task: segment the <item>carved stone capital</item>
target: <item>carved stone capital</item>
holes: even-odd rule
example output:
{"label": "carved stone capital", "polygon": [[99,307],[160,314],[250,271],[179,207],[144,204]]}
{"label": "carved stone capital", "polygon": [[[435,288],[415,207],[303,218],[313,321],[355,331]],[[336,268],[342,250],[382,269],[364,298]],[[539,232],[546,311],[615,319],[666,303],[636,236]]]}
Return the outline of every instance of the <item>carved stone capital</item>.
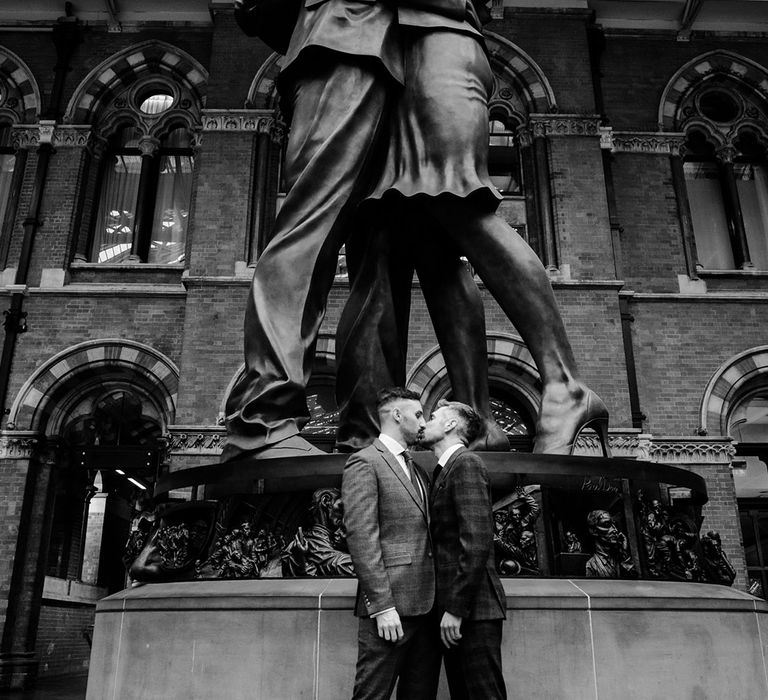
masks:
{"label": "carved stone capital", "polygon": [[224,427],[184,425],[177,425],[169,427],[169,432],[165,437],[169,456],[194,455],[201,455],[210,456],[213,460],[221,453],[226,433]]}
{"label": "carved stone capital", "polygon": [[527,126],[522,125],[518,127],[516,132],[520,146],[524,148],[532,146],[533,137],[531,129]]}
{"label": "carved stone capital", "polygon": [[273,143],[278,146],[282,146],[288,133],[288,127],[284,122],[276,118],[270,126],[270,137]]}
{"label": "carved stone capital", "polygon": [[202,110],[202,128],[204,132],[244,132],[271,133],[276,122],[274,110]]}
{"label": "carved stone capital", "polygon": [[0,458],[11,459],[27,459],[31,458],[33,453],[41,444],[41,434],[31,431],[18,431],[6,430],[0,432]]}
{"label": "carved stone capital", "polygon": [[733,163],[735,157],[738,153],[738,151],[733,145],[729,144],[719,148],[716,152],[716,157],[719,162],[727,164]]}
{"label": "carved stone capital", "polygon": [[600,136],[600,128],[601,118],[597,115],[560,114],[555,115],[545,114],[530,114],[530,127],[534,138],[547,136],[548,137]]}
{"label": "carved stone capital", "polygon": [[139,139],[138,146],[139,150],[142,156],[152,156],[156,154],[160,147],[160,140],[154,136],[144,135]]}
{"label": "carved stone capital", "polygon": [[730,464],[735,453],[735,449],[730,438],[712,438],[661,437],[654,438],[650,446],[649,461],[671,464],[679,463],[686,464]]}
{"label": "carved stone capital", "polygon": [[684,133],[652,132],[623,132],[611,131],[611,147],[612,152],[643,153],[665,155],[679,155],[685,139]]}

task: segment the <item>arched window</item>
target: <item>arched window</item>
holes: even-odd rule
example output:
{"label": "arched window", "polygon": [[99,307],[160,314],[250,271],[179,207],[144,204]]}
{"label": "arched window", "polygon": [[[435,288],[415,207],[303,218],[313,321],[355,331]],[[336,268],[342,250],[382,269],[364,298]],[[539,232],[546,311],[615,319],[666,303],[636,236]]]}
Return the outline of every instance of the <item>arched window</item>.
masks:
{"label": "arched window", "polygon": [[[94,229],[91,257],[92,262],[113,263],[132,261],[154,264],[175,264],[183,262],[191,199],[194,159],[188,131],[182,127],[173,128],[158,144],[144,137],[139,129],[125,126],[112,136],[105,156]],[[142,105],[150,109],[158,109],[149,98]]]}
{"label": "arched window", "polygon": [[764,68],[748,60],[726,52],[712,52],[689,63],[675,75],[666,88],[659,112],[662,127],[685,133],[686,138],[682,153],[687,205],[690,210],[697,266],[705,270],[728,270],[754,268],[768,271],[768,160],[765,155],[768,144],[768,76]]}
{"label": "arched window", "polygon": [[0,228],[3,225],[13,193],[13,176],[16,159],[14,150],[11,143],[11,128],[10,124],[4,124],[0,123]]}
{"label": "arched window", "polygon": [[93,69],[73,93],[64,116],[64,122],[92,127],[79,202],[81,227],[74,252],[74,262],[102,264],[141,263],[163,266],[183,264],[192,195],[195,150],[201,125],[207,73],[198,61],[175,46],[155,40],[132,45],[111,56]]}

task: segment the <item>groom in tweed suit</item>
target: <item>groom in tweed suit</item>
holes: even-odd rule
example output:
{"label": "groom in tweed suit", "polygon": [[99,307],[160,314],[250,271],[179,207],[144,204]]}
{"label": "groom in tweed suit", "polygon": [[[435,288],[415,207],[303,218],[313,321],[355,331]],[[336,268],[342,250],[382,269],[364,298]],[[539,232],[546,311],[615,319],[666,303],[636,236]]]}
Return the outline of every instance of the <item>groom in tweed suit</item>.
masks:
{"label": "groom in tweed suit", "polygon": [[480,457],[464,447],[475,439],[481,427],[480,419],[473,409],[463,403],[440,401],[426,426],[422,440],[423,445],[431,447],[438,459],[431,495],[431,533],[435,550],[437,578],[436,609],[440,618],[440,637],[444,647],[445,667],[452,700],[505,700],[506,690],[502,673],[500,648],[506,598],[495,568],[493,549],[493,518],[488,473]]}
{"label": "groom in tweed suit", "polygon": [[426,475],[412,461],[406,448],[418,442],[425,425],[418,394],[397,388],[381,391],[376,402],[382,432],[373,443],[350,457],[343,473],[342,492],[347,543],[358,578],[358,593],[355,611],[359,618],[358,655],[353,700],[389,698],[399,677],[397,697],[404,700],[432,700],[436,695],[439,672],[440,654],[435,632],[436,625],[431,614],[435,598],[435,574],[427,504],[429,485]]}

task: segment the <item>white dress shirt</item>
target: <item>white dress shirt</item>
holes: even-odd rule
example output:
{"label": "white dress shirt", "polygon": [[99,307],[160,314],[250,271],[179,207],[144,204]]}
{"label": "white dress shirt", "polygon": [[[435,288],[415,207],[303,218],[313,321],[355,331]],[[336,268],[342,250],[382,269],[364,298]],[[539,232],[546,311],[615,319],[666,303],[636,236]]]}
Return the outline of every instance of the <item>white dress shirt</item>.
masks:
{"label": "white dress shirt", "polygon": [[447,448],[441,455],[438,460],[438,464],[443,468],[447,463],[450,458],[456,451],[465,446],[461,443],[457,443]]}

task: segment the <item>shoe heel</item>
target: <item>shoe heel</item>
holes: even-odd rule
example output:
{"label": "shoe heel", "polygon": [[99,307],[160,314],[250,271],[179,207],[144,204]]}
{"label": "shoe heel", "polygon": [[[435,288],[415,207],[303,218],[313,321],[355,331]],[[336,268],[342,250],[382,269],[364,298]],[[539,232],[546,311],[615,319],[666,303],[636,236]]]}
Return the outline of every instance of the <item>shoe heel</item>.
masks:
{"label": "shoe heel", "polygon": [[604,457],[608,458],[611,457],[611,453],[608,441],[608,417],[600,417],[588,420],[581,426],[577,432],[573,442],[570,446],[570,454],[572,454],[576,448],[578,439],[584,430],[591,429],[595,432],[599,441]]}
{"label": "shoe heel", "polygon": [[602,449],[604,457],[608,458],[612,457],[609,445],[608,434],[608,417],[600,417],[593,420],[588,424],[596,433]]}

